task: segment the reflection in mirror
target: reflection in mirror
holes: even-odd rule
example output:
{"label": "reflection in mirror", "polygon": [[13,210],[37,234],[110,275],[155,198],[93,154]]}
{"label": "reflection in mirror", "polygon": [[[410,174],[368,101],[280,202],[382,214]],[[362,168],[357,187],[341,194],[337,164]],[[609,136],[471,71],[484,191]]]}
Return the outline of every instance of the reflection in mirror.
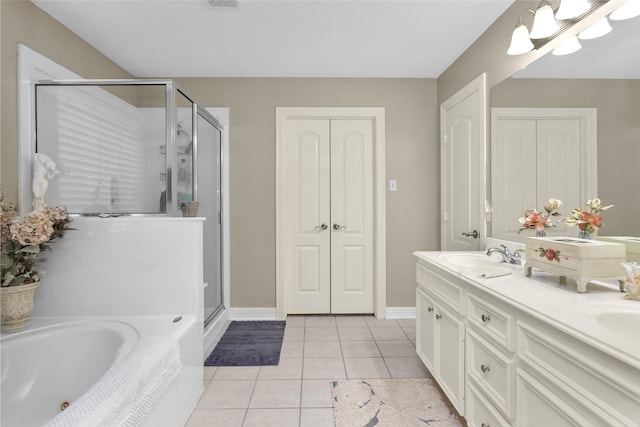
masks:
{"label": "reflection in mirror", "polygon": [[[166,169],[166,156],[160,151],[165,145],[165,108],[163,96],[166,87],[159,85],[60,85],[38,84],[36,88],[36,152],[47,155],[55,162],[60,173],[49,185],[46,202],[51,205],[65,205],[71,214],[156,214],[163,211],[160,195],[166,190],[166,182],[161,178]],[[138,105],[138,99],[151,96],[159,96],[162,102],[154,108],[143,108]]]}
{"label": "reflection in mirror", "polygon": [[[589,198],[600,198],[604,204],[612,204],[616,206],[603,213],[603,226],[598,235],[640,236],[640,53],[640,16],[624,21],[611,21],[613,31],[601,38],[592,40],[581,40],[582,49],[574,54],[565,56],[546,55],[491,90],[491,107],[583,108],[593,108],[597,110],[597,182],[598,192]],[[538,194],[537,201],[554,197],[552,184],[546,194]],[[567,217],[572,209],[587,207],[564,205],[561,218]],[[578,229],[568,228],[568,234],[577,236]],[[543,206],[526,206],[539,209]],[[517,226],[518,217],[513,219]]]}

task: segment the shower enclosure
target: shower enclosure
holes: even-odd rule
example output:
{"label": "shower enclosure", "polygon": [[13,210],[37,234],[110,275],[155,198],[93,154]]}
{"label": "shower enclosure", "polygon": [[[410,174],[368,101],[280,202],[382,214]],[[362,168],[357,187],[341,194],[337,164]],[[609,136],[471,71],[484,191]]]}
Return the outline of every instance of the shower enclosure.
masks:
{"label": "shower enclosure", "polygon": [[222,262],[222,181],[221,177],[223,125],[172,80],[61,80],[40,82],[35,85],[35,152],[46,154],[57,164],[58,176],[50,182],[46,197],[49,204],[66,206],[72,215],[88,215],[106,217],[126,215],[139,216],[181,216],[181,203],[194,200],[200,202],[198,216],[206,217],[203,239],[204,253],[204,311],[205,325],[210,324],[223,309]]}

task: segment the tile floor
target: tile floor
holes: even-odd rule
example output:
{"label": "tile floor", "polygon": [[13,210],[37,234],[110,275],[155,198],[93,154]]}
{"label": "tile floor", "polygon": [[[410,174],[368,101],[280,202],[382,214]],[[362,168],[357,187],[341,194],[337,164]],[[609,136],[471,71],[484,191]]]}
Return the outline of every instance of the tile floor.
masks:
{"label": "tile floor", "polygon": [[415,319],[399,320],[381,320],[368,316],[288,316],[279,365],[254,367],[205,367],[205,390],[186,427],[235,427],[263,426],[328,427],[334,426],[330,381],[338,379],[406,378],[432,377],[415,354]]}

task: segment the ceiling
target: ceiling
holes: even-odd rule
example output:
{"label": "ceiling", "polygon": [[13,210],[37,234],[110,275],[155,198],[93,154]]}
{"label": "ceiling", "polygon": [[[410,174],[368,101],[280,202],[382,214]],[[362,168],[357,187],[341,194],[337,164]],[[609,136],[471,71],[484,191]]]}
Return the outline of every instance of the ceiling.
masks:
{"label": "ceiling", "polygon": [[238,0],[237,8],[211,8],[207,0],[32,0],[35,4],[130,73],[137,77],[403,77],[436,78],[459,56],[512,4],[514,0]]}

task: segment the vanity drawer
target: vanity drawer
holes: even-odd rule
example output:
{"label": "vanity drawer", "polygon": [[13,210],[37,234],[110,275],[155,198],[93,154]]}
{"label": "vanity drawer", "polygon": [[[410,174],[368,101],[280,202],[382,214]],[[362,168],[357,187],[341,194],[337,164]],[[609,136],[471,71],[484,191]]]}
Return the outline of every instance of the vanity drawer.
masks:
{"label": "vanity drawer", "polygon": [[585,344],[563,333],[538,322],[526,322],[518,320],[518,364],[540,380],[557,388],[556,393],[562,393],[575,398],[589,407],[597,409],[597,413],[606,414],[610,425],[637,425],[640,418],[640,370],[628,365],[623,364],[593,347]]}
{"label": "vanity drawer", "polygon": [[507,356],[500,350],[471,329],[468,329],[466,347],[467,374],[480,386],[486,396],[506,418],[513,419],[515,412],[515,371],[516,365],[515,360]]}
{"label": "vanity drawer", "polygon": [[451,307],[455,311],[459,314],[464,314],[464,293],[462,287],[452,281],[457,279],[452,276],[451,281],[446,272],[438,273],[418,263],[417,268],[417,281],[419,285],[425,288]]}
{"label": "vanity drawer", "polygon": [[467,384],[466,400],[467,398],[466,415],[467,425],[470,427],[510,427],[509,422],[503,418],[497,410],[492,406],[490,402],[486,400],[479,388],[475,386],[473,382],[469,381]]}
{"label": "vanity drawer", "polygon": [[515,318],[513,315],[491,303],[485,298],[474,294],[468,293],[468,320],[471,325],[510,351],[515,351],[516,344],[515,331]]}

